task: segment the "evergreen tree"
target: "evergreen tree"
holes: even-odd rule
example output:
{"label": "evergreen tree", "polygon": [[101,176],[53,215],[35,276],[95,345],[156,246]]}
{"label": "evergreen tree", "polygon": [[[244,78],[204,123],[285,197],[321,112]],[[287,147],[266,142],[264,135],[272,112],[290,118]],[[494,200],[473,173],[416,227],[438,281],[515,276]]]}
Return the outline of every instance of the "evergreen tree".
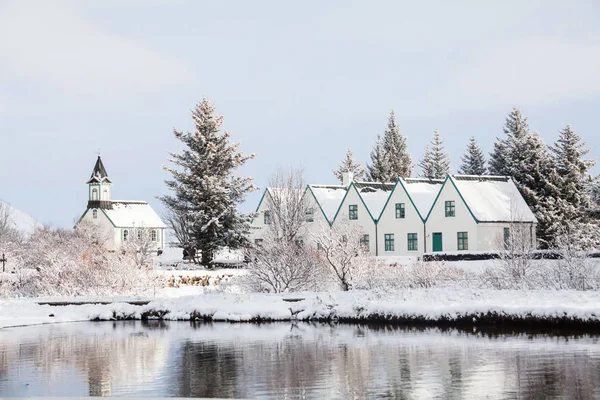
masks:
{"label": "evergreen tree", "polygon": [[406,137],[401,133],[397,124],[396,124],[394,111],[392,110],[389,117],[387,129],[384,133],[383,144],[383,149],[388,161],[388,170],[384,172],[383,180],[387,182],[394,182],[399,178],[407,178],[411,176],[413,167],[411,155],[408,151]]}
{"label": "evergreen tree", "polygon": [[375,147],[370,155],[371,160],[371,164],[367,166],[367,180],[373,182],[384,182],[384,177],[389,169],[388,166],[388,161],[385,153],[382,139],[380,135],[378,135]]}
{"label": "evergreen tree", "polygon": [[494,145],[494,150],[490,155],[490,159],[489,164],[490,174],[494,175],[511,176],[511,162],[510,158],[513,152],[515,143],[523,141],[530,132],[527,120],[518,108],[514,107],[507,117],[503,130],[506,136],[505,139],[498,139]]}
{"label": "evergreen tree", "polygon": [[467,147],[467,153],[461,157],[462,164],[459,170],[459,173],[467,175],[484,175],[487,173],[486,162],[485,157],[477,141],[474,137],[471,137],[469,143]]}
{"label": "evergreen tree", "polygon": [[192,117],[195,124],[195,131],[185,133],[174,130],[174,135],[187,147],[180,153],[171,152],[169,161],[176,166],[164,168],[172,174],[172,179],[165,182],[168,188],[173,191],[173,195],[164,195],[159,198],[180,224],[186,226],[189,242],[178,244],[189,252],[201,251],[203,265],[208,265],[213,252],[224,246],[236,248],[246,244],[250,218],[237,212],[237,205],[241,203],[247,193],[256,190],[251,178],[234,176],[234,171],[255,155],[245,156],[239,150],[239,143],[231,143],[229,133],[220,131],[224,118],[214,114],[215,109],[209,101],[204,99],[197,104],[192,112]]}
{"label": "evergreen tree", "polygon": [[443,179],[451,172],[449,155],[444,151],[443,140],[437,129],[436,131],[435,129],[433,138],[430,145],[426,146],[424,157],[420,163],[424,176],[430,179]]}
{"label": "evergreen tree", "polygon": [[420,162],[419,165],[421,167],[422,171],[422,176],[429,179],[434,179],[435,175],[432,163],[432,157],[431,150],[429,146],[430,145],[426,145],[423,158]]}
{"label": "evergreen tree", "polygon": [[362,179],[365,174],[365,170],[363,166],[355,161],[353,153],[349,148],[346,154],[346,158],[342,162],[340,166],[337,170],[333,170],[335,177],[343,183],[343,173],[349,172],[353,174],[353,178],[357,181]]}
{"label": "evergreen tree", "polygon": [[[586,147],[586,143],[582,141],[581,137],[574,132],[569,124],[566,128],[559,133],[559,138],[551,148],[553,154],[555,159],[557,172],[562,181],[560,191],[560,197],[569,203],[578,214],[583,210],[589,208],[590,204],[590,197],[586,189],[589,171],[596,163],[592,160],[583,159],[590,152]],[[577,215],[566,215],[566,218],[573,218]]]}
{"label": "evergreen tree", "polygon": [[591,208],[595,211],[600,211],[600,175],[594,178],[590,178],[587,184],[587,190],[590,197],[592,203]]}

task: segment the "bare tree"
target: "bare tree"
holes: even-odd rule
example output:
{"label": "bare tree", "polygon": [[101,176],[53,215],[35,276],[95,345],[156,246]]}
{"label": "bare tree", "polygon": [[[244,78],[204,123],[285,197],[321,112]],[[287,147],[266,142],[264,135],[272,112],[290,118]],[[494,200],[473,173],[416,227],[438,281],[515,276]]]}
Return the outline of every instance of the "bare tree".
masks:
{"label": "bare tree", "polygon": [[150,268],[154,254],[156,255],[158,248],[158,238],[156,230],[143,227],[137,227],[131,230],[126,240],[122,246],[122,250],[130,255],[135,264],[140,267]]}
{"label": "bare tree", "polygon": [[301,236],[306,223],[307,217],[311,216],[314,210],[309,201],[306,191],[306,185],[301,168],[291,168],[287,169],[278,169],[274,172],[269,181],[269,195],[267,198],[267,202],[271,217],[271,222],[269,229],[274,236],[288,242],[292,242]]}
{"label": "bare tree", "polygon": [[361,241],[364,235],[362,227],[351,223],[346,218],[336,220],[332,227],[327,224],[322,224],[319,231],[313,235],[313,239],[318,243],[319,252],[325,264],[329,266],[344,291],[352,289],[354,283],[374,260],[369,255],[368,251]]}
{"label": "bare tree", "polygon": [[197,248],[193,241],[192,228],[189,219],[188,219],[181,215],[173,212],[171,210],[167,210],[162,214],[162,218],[170,229],[173,234],[175,241],[170,242],[169,245],[173,247],[177,247],[182,249],[185,256],[195,264],[200,264],[200,260],[197,256]]}

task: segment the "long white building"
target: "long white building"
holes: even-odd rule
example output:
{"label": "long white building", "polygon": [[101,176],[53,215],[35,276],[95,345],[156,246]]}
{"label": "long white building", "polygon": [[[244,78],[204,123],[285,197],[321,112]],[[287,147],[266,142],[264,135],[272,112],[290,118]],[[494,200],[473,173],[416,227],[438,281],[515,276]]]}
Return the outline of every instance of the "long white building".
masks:
{"label": "long white building", "polygon": [[[310,232],[323,224],[334,225],[341,217],[361,226],[364,232],[363,242],[368,245],[371,253],[378,256],[404,256],[417,255],[429,252],[490,251],[501,249],[514,228],[527,232],[528,239],[535,246],[535,233],[537,221],[510,177],[498,176],[481,176],[449,175],[443,180],[433,180],[417,178],[399,179],[394,183],[354,182],[350,174],[346,174],[343,185],[307,185],[305,193],[313,211],[306,218],[306,243],[311,243]],[[270,222],[269,200],[275,191],[267,187],[256,211],[258,215],[252,222],[251,240],[256,243],[263,239],[266,227]]]}

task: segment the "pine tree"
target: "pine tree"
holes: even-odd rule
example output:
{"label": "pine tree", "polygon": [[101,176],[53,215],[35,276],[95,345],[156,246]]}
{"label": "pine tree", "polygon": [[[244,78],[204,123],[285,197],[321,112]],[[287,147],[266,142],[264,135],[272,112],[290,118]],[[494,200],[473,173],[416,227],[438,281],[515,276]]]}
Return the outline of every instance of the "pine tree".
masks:
{"label": "pine tree", "polygon": [[421,167],[422,171],[422,176],[429,179],[434,179],[435,175],[432,163],[432,157],[431,150],[429,146],[430,145],[426,145],[423,158],[420,162],[419,165]]}
{"label": "pine tree", "polygon": [[392,110],[389,117],[387,129],[384,133],[383,144],[383,149],[388,161],[388,170],[384,172],[383,181],[388,182],[394,182],[399,178],[407,178],[411,176],[413,167],[411,155],[408,151],[406,137],[401,133],[397,124],[396,124],[394,111]]}
{"label": "pine tree", "polygon": [[477,141],[474,137],[471,137],[469,143],[467,147],[467,152],[461,159],[463,163],[459,169],[459,173],[467,175],[484,175],[487,173],[486,162],[485,157]]}
{"label": "pine tree", "polygon": [[349,148],[346,154],[346,158],[342,162],[340,166],[337,170],[333,170],[335,177],[343,183],[343,173],[349,172],[353,174],[353,178],[357,181],[362,179],[365,174],[365,170],[363,166],[355,161],[353,153]]}
{"label": "pine tree", "polygon": [[443,140],[437,129],[434,132],[434,136],[430,144],[432,146],[426,146],[424,157],[420,163],[424,176],[430,179],[443,179],[451,172],[449,155],[444,150]]}
{"label": "pine tree", "polygon": [[494,150],[490,155],[489,166],[490,174],[494,175],[511,176],[511,167],[512,163],[510,158],[513,153],[515,143],[523,140],[530,133],[527,120],[518,108],[514,107],[507,117],[503,130],[507,139],[498,139],[494,145]]}
{"label": "pine tree", "polygon": [[245,156],[239,150],[239,143],[231,143],[229,133],[220,131],[224,118],[216,114],[213,105],[205,98],[195,106],[191,114],[196,127],[194,133],[174,131],[175,137],[185,144],[186,148],[180,153],[171,152],[169,161],[176,166],[163,168],[172,174],[172,179],[165,182],[168,188],[173,191],[173,195],[163,195],[160,199],[177,221],[186,227],[189,242],[178,244],[190,252],[201,251],[203,265],[208,265],[213,252],[224,246],[235,248],[245,245],[249,228],[249,217],[238,213],[237,207],[249,192],[256,190],[251,178],[234,176],[234,171],[255,155]]}
{"label": "pine tree", "polygon": [[591,208],[595,211],[600,211],[600,175],[589,179],[587,185],[587,190],[590,197],[592,203]]}
{"label": "pine tree", "polygon": [[370,155],[371,160],[371,164],[367,166],[367,180],[373,182],[384,182],[384,177],[389,169],[387,165],[388,161],[385,153],[382,139],[380,135],[378,135],[375,147],[372,151]]}

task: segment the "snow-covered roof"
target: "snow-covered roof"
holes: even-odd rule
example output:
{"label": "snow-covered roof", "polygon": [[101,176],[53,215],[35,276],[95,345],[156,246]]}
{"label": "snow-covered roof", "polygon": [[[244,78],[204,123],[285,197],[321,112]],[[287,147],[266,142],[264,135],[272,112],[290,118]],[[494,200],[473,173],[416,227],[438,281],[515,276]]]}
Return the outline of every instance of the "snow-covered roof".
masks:
{"label": "snow-covered roof", "polygon": [[166,226],[148,203],[143,201],[116,201],[112,201],[112,209],[107,209],[103,210],[113,223],[117,227],[123,228],[130,227],[159,228],[166,228]]}
{"label": "snow-covered roof", "polygon": [[513,181],[509,177],[495,176],[480,176],[454,175],[450,177],[453,181],[464,200],[476,219],[480,222],[510,222],[514,221],[531,222],[537,222],[537,219],[521,195]]}
{"label": "snow-covered roof", "polygon": [[29,215],[13,207],[9,204],[0,200],[0,212],[4,213],[5,211],[8,212],[9,222],[10,227],[13,228],[22,233],[28,235],[32,234],[36,228],[43,227],[39,222]]}
{"label": "snow-covered roof", "polygon": [[340,185],[309,185],[316,199],[328,220],[332,222],[347,191],[347,187]]}
{"label": "snow-covered roof", "polygon": [[407,178],[402,181],[409,195],[422,218],[426,218],[439,192],[443,183],[443,180],[431,179],[433,180],[417,178]]}
{"label": "snow-covered roof", "polygon": [[393,189],[394,185],[393,183],[388,183],[356,182],[355,186],[372,216],[374,219],[378,219]]}

